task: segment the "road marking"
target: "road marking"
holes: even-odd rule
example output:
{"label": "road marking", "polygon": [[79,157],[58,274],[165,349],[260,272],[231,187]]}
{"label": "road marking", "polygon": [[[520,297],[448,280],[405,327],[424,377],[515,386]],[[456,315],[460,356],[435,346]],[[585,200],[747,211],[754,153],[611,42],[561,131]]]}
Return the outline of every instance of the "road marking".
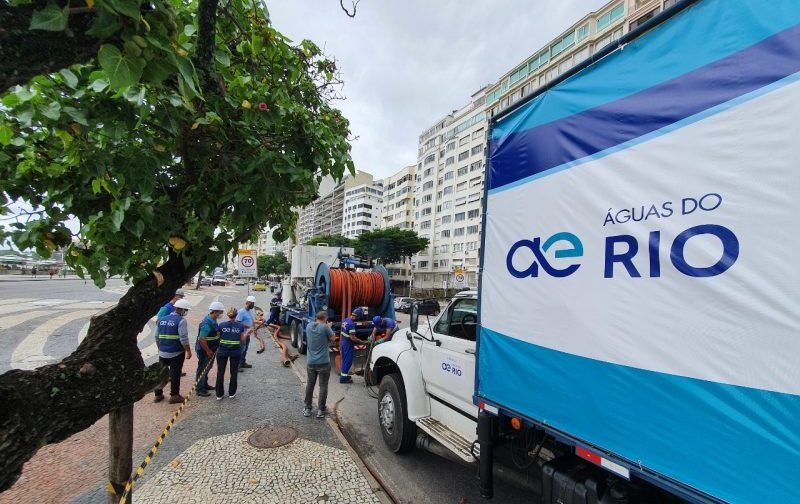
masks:
{"label": "road marking", "polygon": [[58,329],[72,321],[88,317],[96,313],[99,310],[79,310],[54,317],[48,320],[31,331],[29,335],[17,346],[12,355],[11,362],[11,367],[15,369],[34,369],[54,358],[43,355],[45,345],[49,337]]}
{"label": "road marking", "polygon": [[0,305],[17,304],[27,303],[27,302],[36,300],[38,298],[7,298],[9,299],[4,299],[0,300]]}
{"label": "road marking", "polygon": [[34,318],[52,314],[52,310],[40,310],[36,311],[30,311],[4,317],[0,317],[0,330],[6,330],[29,321]]}

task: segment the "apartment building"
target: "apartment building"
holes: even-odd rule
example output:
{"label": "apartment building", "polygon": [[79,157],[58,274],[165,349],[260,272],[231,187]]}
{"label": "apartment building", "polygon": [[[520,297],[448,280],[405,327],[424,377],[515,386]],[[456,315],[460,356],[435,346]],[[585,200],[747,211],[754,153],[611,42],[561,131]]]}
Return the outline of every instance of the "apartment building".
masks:
{"label": "apartment building", "polygon": [[368,182],[347,188],[344,195],[341,234],[348,238],[355,238],[364,232],[379,228],[381,224],[381,215],[384,198],[384,189],[383,182],[371,180]]}
{"label": "apartment building", "polygon": [[[384,180],[384,200],[382,212],[382,227],[413,230],[414,216],[414,193],[416,169],[416,165],[410,165],[398,171]],[[404,263],[396,263],[387,265],[388,272],[394,284],[400,286],[409,286],[411,279],[411,261],[409,257]]]}
{"label": "apartment building", "polygon": [[539,49],[504,75],[498,82],[487,89],[486,102],[487,114],[491,117],[542,87],[611,43],[616,41],[629,31],[638,27],[659,13],[675,4],[678,0],[613,0],[594,12],[587,14],[543,47]]}
{"label": "apartment building", "polygon": [[[346,207],[345,202],[346,193],[351,189],[374,184],[373,176],[366,172],[359,172],[354,176],[346,175],[344,179],[337,183],[331,179],[320,184],[320,196],[311,204],[299,210],[296,231],[298,244],[302,244],[313,238],[320,236],[342,234]],[[375,225],[380,222],[379,216]]]}
{"label": "apartment building", "polygon": [[467,105],[447,115],[419,136],[418,161],[414,192],[414,231],[430,240],[429,248],[412,258],[413,284],[415,289],[439,289],[452,287],[453,270],[460,267],[466,270],[467,286],[477,287],[477,274],[480,240],[481,216],[484,176],[484,151],[487,123],[484,88],[475,93]]}

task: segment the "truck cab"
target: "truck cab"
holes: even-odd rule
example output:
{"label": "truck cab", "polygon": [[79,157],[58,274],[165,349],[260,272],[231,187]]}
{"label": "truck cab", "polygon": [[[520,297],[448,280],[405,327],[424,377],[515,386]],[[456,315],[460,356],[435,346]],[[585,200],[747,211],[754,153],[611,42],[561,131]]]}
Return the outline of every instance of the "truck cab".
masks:
{"label": "truck cab", "polygon": [[397,332],[391,341],[375,346],[370,357],[371,380],[379,386],[379,420],[383,437],[388,446],[397,453],[407,451],[416,445],[426,443],[432,438],[465,462],[471,463],[476,461],[473,448],[476,440],[478,409],[473,403],[474,390],[478,300],[476,291],[466,291],[458,294],[436,317],[419,317],[417,306],[412,306],[410,327]]}

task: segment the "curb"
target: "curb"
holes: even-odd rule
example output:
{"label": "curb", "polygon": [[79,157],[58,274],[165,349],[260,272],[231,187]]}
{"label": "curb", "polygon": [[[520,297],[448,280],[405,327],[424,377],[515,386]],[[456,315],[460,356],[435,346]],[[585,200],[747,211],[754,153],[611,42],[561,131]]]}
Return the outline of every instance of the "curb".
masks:
{"label": "curb", "polygon": [[[382,504],[396,504],[398,501],[386,489],[381,483],[371,468],[366,463],[358,452],[352,446],[347,436],[341,428],[338,422],[338,403],[345,398],[341,398],[334,406],[331,410],[336,419],[332,419],[330,414],[325,417],[326,422],[355,463],[359,470],[367,480],[373,493]],[[306,383],[306,379],[300,372],[294,361],[291,365],[292,370],[302,385]]]}

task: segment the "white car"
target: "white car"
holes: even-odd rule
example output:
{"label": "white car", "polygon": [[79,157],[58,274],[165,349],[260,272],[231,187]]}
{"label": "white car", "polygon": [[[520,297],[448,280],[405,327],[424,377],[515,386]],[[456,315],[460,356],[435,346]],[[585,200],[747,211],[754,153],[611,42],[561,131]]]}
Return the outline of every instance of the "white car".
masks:
{"label": "white car", "polygon": [[227,282],[225,277],[223,276],[214,276],[212,280],[212,285],[215,286],[225,286]]}
{"label": "white car", "polygon": [[396,310],[403,304],[407,302],[410,302],[414,300],[414,298],[408,297],[395,297],[394,300],[394,309]]}

